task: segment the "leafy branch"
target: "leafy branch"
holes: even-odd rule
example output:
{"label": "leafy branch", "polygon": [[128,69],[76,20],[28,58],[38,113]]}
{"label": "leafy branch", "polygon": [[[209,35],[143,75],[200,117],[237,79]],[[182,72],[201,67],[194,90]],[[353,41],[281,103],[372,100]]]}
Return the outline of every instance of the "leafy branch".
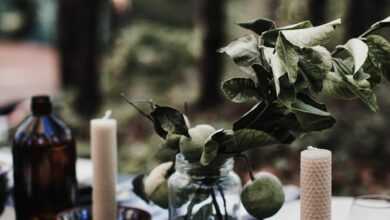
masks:
{"label": "leafy branch", "polygon": [[251,129],[263,132],[279,143],[290,143],[305,133],[327,129],[332,127],[336,121],[327,110],[326,106],[318,101],[320,94],[336,98],[349,99],[359,99],[373,111],[377,111],[378,107],[374,90],[384,77],[390,80],[390,44],[384,37],[372,34],[383,28],[390,27],[390,17],[374,24],[366,31],[357,38],[350,39],[346,44],[336,46],[332,53],[322,45],[330,41],[337,26],[341,24],[340,19],[314,27],[310,21],[306,21],[283,27],[277,27],[274,22],[263,18],[249,22],[240,24],[240,26],[254,32],[234,41],[219,51],[228,54],[236,64],[246,71],[247,78],[233,78],[224,82],[222,88],[227,98],[234,102],[249,102],[253,100],[258,100],[256,104],[234,124],[233,128],[235,132],[242,129]]}

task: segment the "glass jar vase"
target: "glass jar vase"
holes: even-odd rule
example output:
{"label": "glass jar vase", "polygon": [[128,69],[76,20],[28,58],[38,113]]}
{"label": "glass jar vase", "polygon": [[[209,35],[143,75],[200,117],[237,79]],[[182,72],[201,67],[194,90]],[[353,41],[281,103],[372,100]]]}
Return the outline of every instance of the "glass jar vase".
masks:
{"label": "glass jar vase", "polygon": [[169,194],[169,220],[193,220],[197,219],[208,220],[231,220],[238,219],[240,204],[241,181],[237,174],[233,171],[234,161],[232,158],[223,160],[219,163],[214,163],[209,166],[203,166],[199,163],[191,163],[186,160],[182,154],[176,155],[175,172],[168,180]]}

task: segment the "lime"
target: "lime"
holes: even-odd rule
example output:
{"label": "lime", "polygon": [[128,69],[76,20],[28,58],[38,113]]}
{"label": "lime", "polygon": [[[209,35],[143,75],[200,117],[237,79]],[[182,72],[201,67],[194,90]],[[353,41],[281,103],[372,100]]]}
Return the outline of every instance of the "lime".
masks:
{"label": "lime", "polygon": [[153,169],[149,174],[149,175],[144,178],[144,188],[145,194],[149,200],[150,200],[155,204],[161,207],[162,208],[168,208],[168,185],[166,176],[169,169],[172,167],[173,163],[171,162],[167,162],[161,164]]}
{"label": "lime", "polygon": [[190,137],[191,138],[183,136],[182,136],[180,140],[180,150],[181,152],[188,161],[192,162],[199,161],[203,151],[203,147],[207,139],[215,130],[212,126],[204,124],[200,125],[198,125],[188,130]]}
{"label": "lime", "polygon": [[282,206],[284,202],[284,194],[281,182],[279,180],[277,177],[270,173],[265,172],[261,172],[255,175],[255,180],[252,181],[246,184],[241,194],[241,200],[243,205],[249,214],[259,219],[263,219],[275,215]]}

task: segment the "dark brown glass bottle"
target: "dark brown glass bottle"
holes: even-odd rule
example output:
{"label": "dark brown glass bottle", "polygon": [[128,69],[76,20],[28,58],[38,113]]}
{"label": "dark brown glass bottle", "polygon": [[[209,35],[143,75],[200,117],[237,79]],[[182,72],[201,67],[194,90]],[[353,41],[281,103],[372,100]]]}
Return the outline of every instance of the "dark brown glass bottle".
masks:
{"label": "dark brown glass bottle", "polygon": [[14,184],[14,200],[17,220],[55,220],[55,214],[65,209],[70,208],[75,205],[76,199],[77,184],[75,167],[76,159],[76,154],[75,143],[70,130],[64,123],[52,114],[52,105],[48,96],[34,96],[31,101],[31,108],[32,114],[25,119],[17,129],[14,136],[12,152],[13,156]]}

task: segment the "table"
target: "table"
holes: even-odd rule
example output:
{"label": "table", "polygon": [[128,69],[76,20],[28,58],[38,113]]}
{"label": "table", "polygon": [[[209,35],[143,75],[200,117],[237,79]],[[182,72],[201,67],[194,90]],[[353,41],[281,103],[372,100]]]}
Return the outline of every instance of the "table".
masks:
{"label": "table", "polygon": [[[332,202],[332,220],[348,220],[348,216],[350,208],[352,204],[353,200],[351,197],[333,197]],[[282,208],[276,215],[272,217],[267,219],[268,220],[300,220],[300,209],[299,200],[295,200],[297,201],[290,202],[285,204]]]}
{"label": "table", "polygon": [[[119,201],[127,205],[145,210],[152,214],[153,219],[164,220],[168,220],[168,215],[167,211],[156,206],[148,204],[141,199],[132,192],[132,177],[127,177],[120,180],[117,188]],[[289,186],[285,186],[284,189],[286,196],[286,202],[280,211],[274,216],[266,220],[300,220],[299,211],[300,213],[299,200],[296,200],[298,194],[296,188]],[[334,197],[332,200],[332,207],[333,213],[332,220],[347,220],[348,213],[353,199],[349,197]],[[79,182],[85,184],[91,184],[92,176],[92,164],[90,160],[86,159],[78,159],[76,168],[77,170],[77,178]],[[12,157],[9,148],[0,149],[0,160],[12,166]],[[4,213],[0,218],[0,220],[15,220],[13,208],[11,207],[7,207]],[[242,216],[241,220],[253,220],[254,218],[250,217],[242,207],[239,214]]]}

